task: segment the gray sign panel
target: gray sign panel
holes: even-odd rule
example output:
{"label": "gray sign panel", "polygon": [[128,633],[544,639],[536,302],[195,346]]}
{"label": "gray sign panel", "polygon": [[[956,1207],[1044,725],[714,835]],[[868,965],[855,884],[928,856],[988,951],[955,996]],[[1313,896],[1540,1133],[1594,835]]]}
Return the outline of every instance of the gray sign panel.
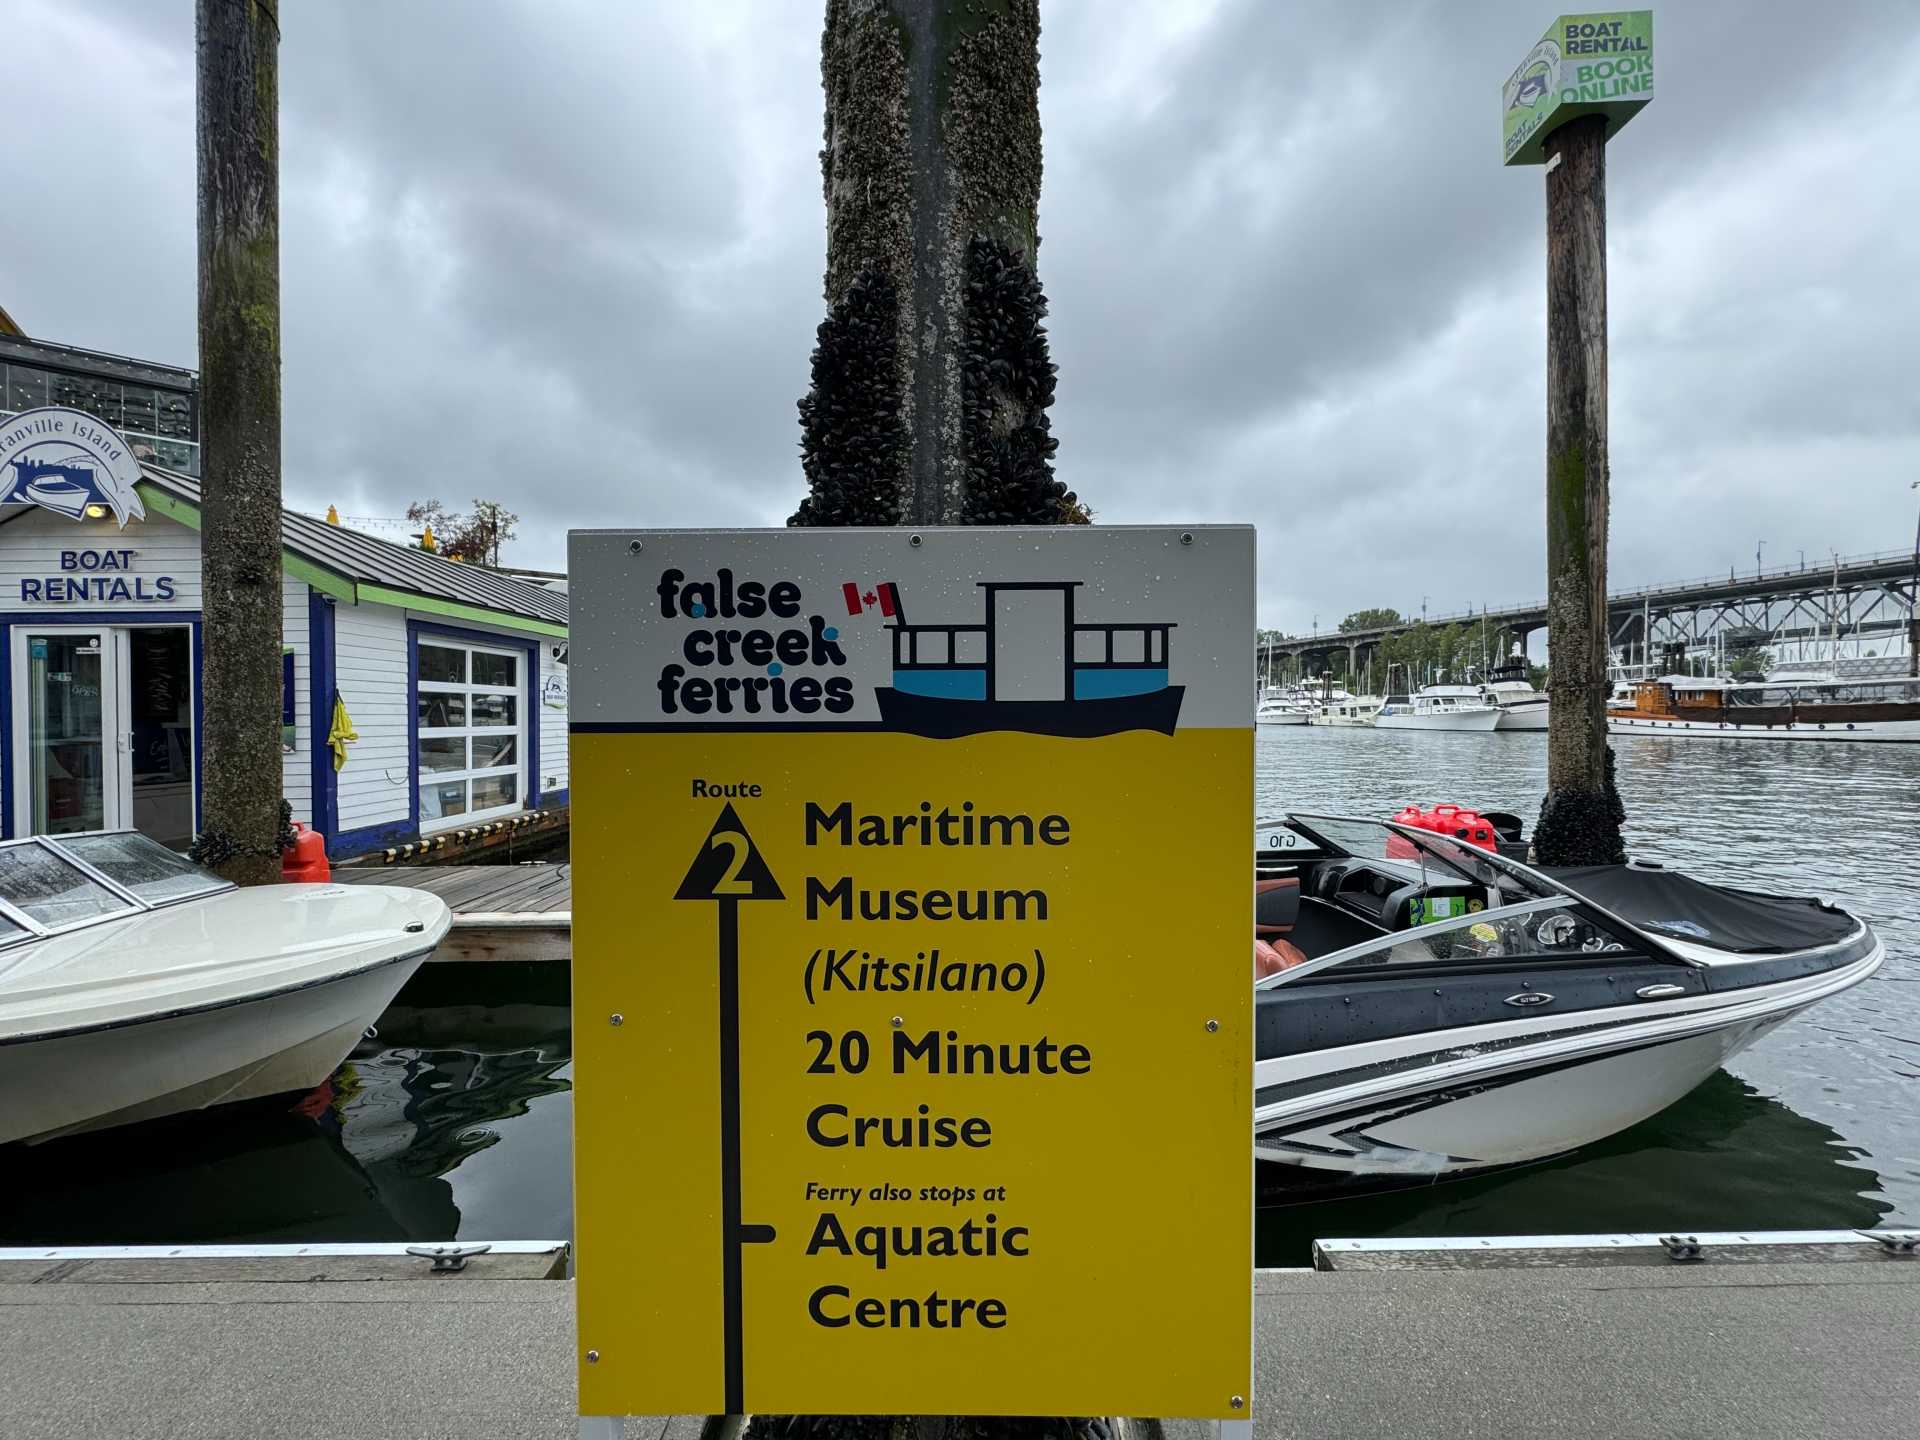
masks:
{"label": "gray sign panel", "polygon": [[571,723],[577,728],[879,728],[944,737],[1002,729],[1066,735],[1250,726],[1254,598],[1254,530],[1245,526],[1096,527],[682,531],[575,531],[570,535]]}

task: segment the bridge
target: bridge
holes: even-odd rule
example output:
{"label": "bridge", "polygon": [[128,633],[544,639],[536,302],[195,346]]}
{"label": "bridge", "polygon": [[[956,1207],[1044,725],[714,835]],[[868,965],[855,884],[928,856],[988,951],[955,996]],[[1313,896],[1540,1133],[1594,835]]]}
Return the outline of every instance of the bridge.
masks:
{"label": "bridge", "polygon": [[[1639,657],[1696,653],[1717,643],[1733,646],[1837,635],[1843,639],[1884,637],[1891,646],[1910,634],[1920,589],[1920,551],[1902,550],[1836,558],[1828,563],[1698,578],[1618,591],[1608,597],[1608,634],[1617,653]],[[1396,624],[1352,631],[1286,637],[1257,647],[1262,674],[1271,658],[1286,657],[1299,661],[1306,674],[1320,673],[1335,653],[1346,652],[1349,674],[1357,673],[1386,639],[1425,625],[1436,627],[1467,622],[1485,624],[1501,655],[1547,627],[1546,606],[1541,602],[1404,619]]]}

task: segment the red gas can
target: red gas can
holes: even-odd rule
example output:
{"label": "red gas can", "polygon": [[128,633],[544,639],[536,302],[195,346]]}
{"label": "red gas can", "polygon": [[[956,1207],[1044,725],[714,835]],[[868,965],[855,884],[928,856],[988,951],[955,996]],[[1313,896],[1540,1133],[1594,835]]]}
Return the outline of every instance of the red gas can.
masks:
{"label": "red gas can", "polygon": [[[1451,804],[1440,804],[1427,811],[1416,805],[1409,805],[1392,817],[1394,823],[1417,829],[1423,829],[1491,851],[1497,851],[1498,836],[1492,823],[1475,811]],[[1390,841],[1387,854],[1395,858],[1411,858],[1407,856],[1397,856]],[[1400,842],[1408,851],[1412,848]]]}
{"label": "red gas can", "polygon": [[293,822],[296,839],[292,849],[283,853],[283,880],[287,882],[326,882],[330,880],[330,869],[323,836],[299,822]]}

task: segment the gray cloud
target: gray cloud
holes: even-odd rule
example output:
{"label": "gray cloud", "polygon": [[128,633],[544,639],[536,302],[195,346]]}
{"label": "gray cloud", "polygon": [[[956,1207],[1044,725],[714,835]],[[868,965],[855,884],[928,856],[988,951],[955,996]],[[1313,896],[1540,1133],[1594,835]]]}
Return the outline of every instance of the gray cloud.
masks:
{"label": "gray cloud", "polygon": [[[1439,609],[1536,597],[1542,589],[1543,227],[1540,173],[1497,164],[1498,83],[1552,16],[1533,4],[1107,6],[1062,0],[1047,9],[1042,98],[1047,144],[1040,269],[1053,303],[1061,474],[1108,520],[1245,519],[1261,525],[1262,622],[1293,629],[1375,603]],[[498,496],[525,517],[515,559],[556,567],[569,524],[778,524],[800,495],[794,412],[822,302],[817,5],[778,0],[690,8],[492,0],[485,3],[286,7],[281,69],[287,489],[296,506],[397,515],[410,498]],[[1752,557],[1893,548],[1912,532],[1909,480],[1920,473],[1920,400],[1911,381],[1920,171],[1900,159],[1920,117],[1920,40],[1897,2],[1828,8],[1699,0],[1658,10],[1659,99],[1610,146],[1614,573],[1622,583],[1717,571]],[[41,120],[1,157],[0,298],[32,334],[188,364],[194,355],[192,8],[188,0],[7,0],[12,103]]]}

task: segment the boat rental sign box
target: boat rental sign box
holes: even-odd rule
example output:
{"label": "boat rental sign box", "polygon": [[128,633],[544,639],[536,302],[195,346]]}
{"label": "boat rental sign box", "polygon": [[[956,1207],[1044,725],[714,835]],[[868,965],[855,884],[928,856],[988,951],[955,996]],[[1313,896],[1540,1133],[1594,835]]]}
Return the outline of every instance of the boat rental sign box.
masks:
{"label": "boat rental sign box", "polygon": [[580,532],[571,535],[577,1328],[581,1413],[1120,1414],[1240,1419],[1251,1416],[1251,696],[1255,536],[1248,527]]}

